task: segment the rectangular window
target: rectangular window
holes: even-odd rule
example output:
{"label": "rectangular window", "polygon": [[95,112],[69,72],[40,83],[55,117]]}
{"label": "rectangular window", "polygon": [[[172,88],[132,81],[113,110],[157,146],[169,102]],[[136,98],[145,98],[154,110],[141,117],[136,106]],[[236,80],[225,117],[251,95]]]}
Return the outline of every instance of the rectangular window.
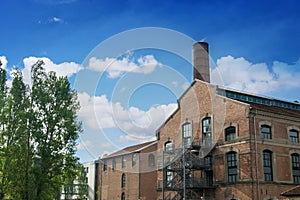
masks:
{"label": "rectangular window", "polygon": [[267,181],[273,181],[272,163],[272,153],[269,151],[264,151],[263,154],[263,159],[264,175],[264,180]]}
{"label": "rectangular window", "polygon": [[298,131],[294,130],[290,130],[289,133],[290,142],[299,143],[299,135]]}
{"label": "rectangular window", "polygon": [[300,183],[300,162],[299,155],[297,154],[292,154],[292,166],[293,182],[296,183]]}
{"label": "rectangular window", "polygon": [[182,127],[183,141],[183,145],[186,147],[190,146],[191,144],[192,128],[190,123],[185,123]]}
{"label": "rectangular window", "polygon": [[234,140],[236,137],[236,128],[232,126],[231,126],[225,129],[225,141],[227,141]]}
{"label": "rectangular window", "polygon": [[237,153],[235,152],[229,152],[227,155],[227,160],[228,176],[228,181],[229,183],[233,183],[237,182],[238,175],[237,171],[238,173],[237,166]]}
{"label": "rectangular window", "polygon": [[132,155],[132,167],[136,165],[137,159],[137,155],[138,154],[134,153]]}
{"label": "rectangular window", "polygon": [[104,160],[103,167],[103,171],[106,171],[107,169],[107,162],[108,161]]}
{"label": "rectangular window", "polygon": [[263,139],[272,139],[271,128],[270,126],[266,125],[262,125],[261,128],[261,135]]}
{"label": "rectangular window", "polygon": [[206,146],[210,146],[212,143],[212,137],[211,122],[211,118],[209,117],[207,117],[202,120],[202,136],[203,144]]}
{"label": "rectangular window", "polygon": [[112,170],[115,170],[116,168],[116,162],[115,157],[112,162]]}
{"label": "rectangular window", "polygon": [[126,168],[126,160],[125,156],[122,156],[122,168]]}
{"label": "rectangular window", "polygon": [[166,187],[170,187],[168,188],[172,187],[173,173],[172,171],[166,171]]}

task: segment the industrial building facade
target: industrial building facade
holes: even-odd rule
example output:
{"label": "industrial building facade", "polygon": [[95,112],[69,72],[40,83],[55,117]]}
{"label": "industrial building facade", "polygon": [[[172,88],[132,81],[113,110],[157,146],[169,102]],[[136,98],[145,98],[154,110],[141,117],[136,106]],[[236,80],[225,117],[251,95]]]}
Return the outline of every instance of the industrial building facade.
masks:
{"label": "industrial building facade", "polygon": [[[133,169],[132,173],[125,173],[120,170],[115,170],[113,174],[109,172],[102,172],[102,199],[156,199],[171,200],[180,199],[255,200],[283,199],[282,193],[300,184],[300,146],[299,142],[300,120],[300,104],[296,102],[288,102],[218,87],[210,84],[208,52],[208,43],[201,42],[194,45],[194,81],[178,101],[178,108],[163,124],[157,131],[157,140],[152,147],[151,152],[155,159],[155,166],[152,172],[148,171],[145,177],[138,175],[140,171]],[[126,168],[132,167],[133,157],[137,149],[128,147],[127,157],[122,159],[122,153],[118,152],[102,159],[105,165],[114,167],[116,162],[121,170],[122,160],[126,160]],[[141,193],[141,185],[146,185],[153,190],[150,186],[155,185],[155,191],[142,196],[135,193]],[[126,178],[126,187],[122,188],[123,180],[123,174]],[[147,156],[138,160],[150,160]],[[115,156],[118,156],[118,160],[114,161]],[[136,192],[130,192],[134,187]],[[113,192],[115,196],[108,196]],[[155,175],[155,178],[148,178]],[[104,167],[104,171],[109,170]]]}
{"label": "industrial building facade", "polygon": [[156,166],[156,159],[157,141],[149,142],[128,147],[122,150],[113,153],[102,158],[101,178],[100,182],[101,186],[100,195],[102,200],[113,200],[138,199],[142,200],[151,199],[155,199],[157,195],[156,180],[157,175]]}

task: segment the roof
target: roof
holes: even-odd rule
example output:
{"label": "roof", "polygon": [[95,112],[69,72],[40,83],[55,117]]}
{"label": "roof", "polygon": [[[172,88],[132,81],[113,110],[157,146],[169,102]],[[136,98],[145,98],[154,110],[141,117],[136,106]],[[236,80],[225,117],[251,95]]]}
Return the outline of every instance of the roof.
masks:
{"label": "roof", "polygon": [[277,106],[270,105],[266,105],[260,104],[250,103],[251,106],[255,109],[263,111],[271,112],[277,114],[282,114],[291,116],[300,118],[300,111],[298,110],[294,110]]}
{"label": "roof", "polygon": [[281,193],[280,195],[283,196],[295,196],[293,197],[298,196],[299,198],[300,194],[300,185],[296,186],[288,190]]}
{"label": "roof", "polygon": [[104,158],[101,159],[105,159],[114,157],[128,154],[132,153],[136,153],[141,151],[153,145],[157,144],[157,141],[152,141],[144,143],[131,146],[125,148],[118,151],[112,153],[108,155],[102,157]]}
{"label": "roof", "polygon": [[296,101],[293,102],[266,97],[258,95],[234,90],[225,88],[220,88],[218,85],[217,90],[217,94],[218,94],[225,97],[249,104],[250,105],[255,109],[259,110],[266,111],[278,114],[290,115],[291,116],[300,117],[300,104]]}

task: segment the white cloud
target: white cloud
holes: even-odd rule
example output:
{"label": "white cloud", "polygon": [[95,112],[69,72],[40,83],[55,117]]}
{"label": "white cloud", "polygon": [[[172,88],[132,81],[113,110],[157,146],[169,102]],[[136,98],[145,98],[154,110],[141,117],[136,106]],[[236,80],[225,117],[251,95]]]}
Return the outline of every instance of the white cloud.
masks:
{"label": "white cloud", "polygon": [[53,16],[50,20],[50,22],[62,22],[64,21],[60,18],[54,16],[54,18]]}
{"label": "white cloud", "polygon": [[0,56],[0,60],[2,64],[1,67],[2,69],[6,69],[7,68],[7,64],[8,62],[5,56]]}
{"label": "white cloud", "polygon": [[31,70],[32,65],[33,65],[39,60],[43,60],[44,63],[43,68],[44,66],[46,72],[54,71],[59,76],[65,76],[69,77],[81,70],[82,68],[80,65],[74,62],[65,62],[58,64],[52,62],[49,58],[43,57],[31,57],[33,56],[29,57],[24,59],[23,58],[24,68],[22,71],[24,78],[24,82],[30,84]]}
{"label": "white cloud", "polygon": [[275,61],[271,67],[268,67],[266,63],[259,63],[255,64],[248,61],[244,57],[236,58],[230,56],[222,57],[217,60],[217,64],[216,68],[212,70],[212,81],[214,84],[223,85],[227,87],[250,92],[257,93],[266,93],[274,91],[288,87],[300,87],[300,75],[299,71],[300,65],[300,58],[294,65],[290,65],[281,62]]}
{"label": "white cloud", "polygon": [[127,57],[125,57],[121,59],[112,58],[98,59],[94,57],[90,57],[89,64],[88,68],[95,71],[102,72],[107,72],[110,78],[115,78],[119,77],[125,73],[127,72],[148,74],[154,71],[156,67],[161,66],[161,63],[160,63],[155,59],[153,55],[148,55],[138,58],[136,62],[132,61]]}
{"label": "white cloud", "polygon": [[78,96],[81,106],[81,108],[78,114],[79,116],[84,118],[84,122],[86,123],[87,127],[93,129],[118,128],[122,130],[126,135],[127,140],[141,140],[147,138],[153,137],[156,130],[167,117],[177,108],[177,104],[160,105],[153,107],[146,111],[141,110],[135,107],[130,107],[126,109],[119,103],[113,103],[109,101],[105,95],[99,96],[90,96],[85,93],[80,93]]}

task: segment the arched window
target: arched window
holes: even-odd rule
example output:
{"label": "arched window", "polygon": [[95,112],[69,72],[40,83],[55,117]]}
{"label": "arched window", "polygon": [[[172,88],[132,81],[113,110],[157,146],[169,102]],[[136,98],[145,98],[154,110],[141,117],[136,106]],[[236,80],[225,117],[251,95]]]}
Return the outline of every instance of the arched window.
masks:
{"label": "arched window", "polygon": [[225,141],[230,141],[235,139],[236,137],[236,128],[233,126],[231,126],[225,129]]}
{"label": "arched window", "polygon": [[261,125],[261,137],[264,139],[272,139],[271,126],[267,125]]}
{"label": "arched window", "polygon": [[169,141],[165,143],[165,151],[168,152],[172,152],[173,150],[173,145],[171,141]]}
{"label": "arched window", "polygon": [[202,138],[204,145],[209,145],[207,146],[211,145],[212,139],[211,121],[211,118],[209,117],[207,117],[202,120]]}
{"label": "arched window", "polygon": [[191,145],[192,129],[191,123],[188,123],[188,122],[182,125],[182,127],[183,144],[186,148],[187,147]]}
{"label": "arched window", "polygon": [[125,193],[123,191],[121,195],[121,200],[125,200]]}
{"label": "arched window", "polygon": [[289,129],[289,134],[290,142],[299,143],[299,132],[297,130],[293,129],[291,129],[290,131]]}
{"label": "arched window", "polygon": [[294,153],[294,154],[291,155],[292,163],[292,168],[293,182],[296,183],[300,183],[300,161],[299,154]]}
{"label": "arched window", "polygon": [[149,167],[151,167],[155,166],[155,156],[153,154],[149,154],[148,159],[148,163]]}
{"label": "arched window", "polygon": [[273,181],[273,177],[272,160],[272,152],[268,150],[264,150],[263,153],[263,163],[264,179],[266,181]]}
{"label": "arched window", "polygon": [[123,172],[121,180],[121,188],[124,188],[126,185],[126,176]]}
{"label": "arched window", "polygon": [[238,176],[238,172],[237,168],[238,170],[237,161],[237,153],[232,151],[228,153],[227,154],[227,169],[228,181],[229,183],[233,183],[237,182]]}

